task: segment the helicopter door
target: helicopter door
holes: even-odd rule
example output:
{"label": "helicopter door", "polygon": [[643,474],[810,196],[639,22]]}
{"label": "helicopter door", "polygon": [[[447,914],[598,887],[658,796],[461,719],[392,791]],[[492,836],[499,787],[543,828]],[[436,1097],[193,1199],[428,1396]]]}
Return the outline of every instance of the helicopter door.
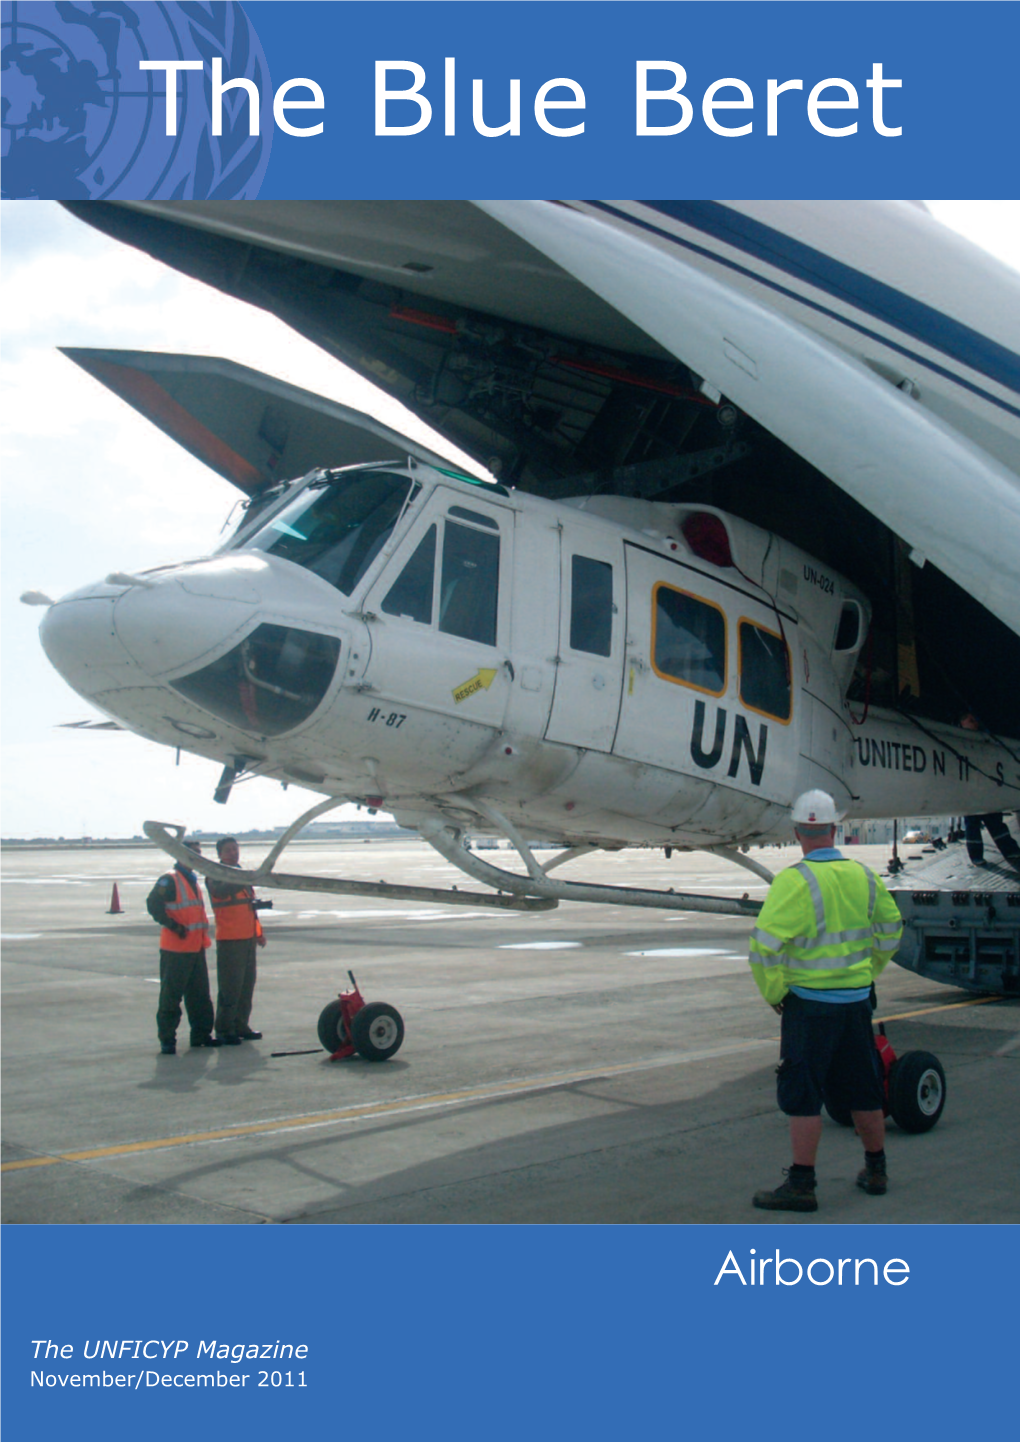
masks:
{"label": "helicopter door", "polygon": [[797,687],[789,641],[797,632],[792,616],[778,619],[774,611],[756,597],[684,565],[626,543],[628,618],[623,694],[614,754],[726,786],[771,802],[788,796],[798,762],[800,719],[794,707]]}
{"label": "helicopter door", "polygon": [[561,535],[561,577],[560,628],[553,700],[545,738],[593,750],[610,752],[618,721],[621,689],[624,624],[623,566],[620,543],[592,529],[567,524]]}
{"label": "helicopter door", "polygon": [[711,742],[719,711],[726,713],[731,644],[720,589],[706,577],[683,564],[625,542],[627,585],[627,626],[620,721],[613,752],[625,758],[680,772],[692,771],[690,746],[697,713]]}
{"label": "helicopter door", "polygon": [[509,621],[508,598],[500,579],[508,573],[512,515],[481,497],[463,503],[441,490],[389,562],[364,603],[372,633],[372,654],[367,674],[369,710],[388,724],[390,715],[406,717],[391,723],[407,731],[436,713],[493,728],[501,726],[510,691],[504,644]]}

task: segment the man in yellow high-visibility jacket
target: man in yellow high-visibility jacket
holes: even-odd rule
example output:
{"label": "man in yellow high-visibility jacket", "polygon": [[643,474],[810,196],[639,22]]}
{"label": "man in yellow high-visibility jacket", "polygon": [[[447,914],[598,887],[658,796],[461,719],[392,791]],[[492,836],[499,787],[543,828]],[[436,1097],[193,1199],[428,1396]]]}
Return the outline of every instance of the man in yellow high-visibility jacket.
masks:
{"label": "man in yellow high-visibility jacket", "polygon": [[791,820],[805,859],[779,874],[771,886],[751,938],[749,963],[763,997],[782,1017],[781,1052],[777,1091],[779,1108],[789,1116],[793,1162],[780,1188],[756,1192],[752,1204],[765,1210],[817,1211],[814,1166],[821,1134],[823,1094],[829,1090],[847,1103],[865,1150],[865,1164],[856,1182],[870,1196],[887,1192],[883,1086],[872,1033],[871,985],[899,946],[903,925],[897,907],[880,878],[862,864],[845,859],[834,846],[836,824],[840,817],[832,797],[821,791],[809,791],[795,801]]}

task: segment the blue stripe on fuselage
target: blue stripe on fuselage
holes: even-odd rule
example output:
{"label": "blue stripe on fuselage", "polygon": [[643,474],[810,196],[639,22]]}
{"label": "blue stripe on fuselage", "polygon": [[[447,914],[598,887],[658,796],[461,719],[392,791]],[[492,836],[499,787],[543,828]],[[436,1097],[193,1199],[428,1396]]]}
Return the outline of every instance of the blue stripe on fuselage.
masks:
{"label": "blue stripe on fuselage", "polygon": [[[1020,356],[943,313],[768,226],[714,201],[637,201],[651,211],[679,221],[833,297],[919,341],[1020,395]],[[605,202],[589,201],[590,205],[737,272],[901,354],[1017,417],[1020,410],[930,359],[726,257]]]}

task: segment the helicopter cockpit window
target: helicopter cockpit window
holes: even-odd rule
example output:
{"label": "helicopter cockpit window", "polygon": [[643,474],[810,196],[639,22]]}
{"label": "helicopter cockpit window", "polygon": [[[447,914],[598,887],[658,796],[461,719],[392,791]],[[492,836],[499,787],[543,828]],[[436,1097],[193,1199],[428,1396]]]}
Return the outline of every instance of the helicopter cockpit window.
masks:
{"label": "helicopter cockpit window", "polygon": [[307,719],[323,700],[334,676],[340,652],[340,642],[333,636],[265,623],[219,660],[171,683],[175,690],[218,718],[243,730],[267,736],[286,732]]}
{"label": "helicopter cockpit window", "polygon": [[[479,530],[447,517],[444,528],[439,613],[439,631],[490,646],[496,645],[500,541],[498,532]],[[488,517],[481,517],[487,526],[492,524]]]}
{"label": "helicopter cockpit window", "polygon": [[792,700],[789,653],[785,642],[779,634],[742,620],[739,627],[740,671],[740,699],[746,707],[784,722],[790,720]]}
{"label": "helicopter cockpit window", "polygon": [[613,584],[612,565],[606,562],[573,554],[571,572],[570,649],[606,657],[611,654],[613,601]]}
{"label": "helicopter cockpit window", "polygon": [[432,525],[416,548],[396,581],[387,593],[381,605],[382,612],[430,625],[432,619],[437,527]]}
{"label": "helicopter cockpit window", "polygon": [[273,515],[244,545],[243,549],[258,549],[304,566],[347,595],[351,594],[388,539],[405,506],[419,486],[405,475],[372,470],[328,473],[301,489],[291,504]]}
{"label": "helicopter cockpit window", "polygon": [[656,584],[653,594],[653,665],[656,673],[665,679],[685,684],[714,695],[720,695],[726,690],[726,624],[723,612],[716,606],[691,594],[663,584]]}

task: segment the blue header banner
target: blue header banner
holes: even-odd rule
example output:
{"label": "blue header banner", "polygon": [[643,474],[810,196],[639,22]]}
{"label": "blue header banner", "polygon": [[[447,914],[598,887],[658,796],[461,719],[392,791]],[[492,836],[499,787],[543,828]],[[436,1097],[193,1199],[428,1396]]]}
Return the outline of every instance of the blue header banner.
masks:
{"label": "blue header banner", "polygon": [[[1008,1389],[981,1380],[1012,1375],[1017,1261],[1015,1229],[998,1227],[760,1226],[736,1227],[26,1227],[5,1236],[4,1398],[10,1436],[143,1437],[152,1442],[223,1427],[251,1439],[378,1432],[422,1438],[544,1439],[706,1435],[774,1437],[815,1425],[834,1442],[857,1437],[870,1419],[892,1436],[1004,1435],[1013,1429]],[[973,1377],[966,1377],[967,1338],[979,1354]],[[946,1387],[938,1368],[953,1358],[955,1381]]]}
{"label": "blue header banner", "polygon": [[1016,195],[1015,55],[1020,51],[1020,7],[1011,3],[643,3],[532,3],[425,0],[421,3],[150,3],[95,5],[8,0],[3,5],[3,187],[5,197],[184,199],[606,195],[878,198],[926,195],[1000,199]]}

